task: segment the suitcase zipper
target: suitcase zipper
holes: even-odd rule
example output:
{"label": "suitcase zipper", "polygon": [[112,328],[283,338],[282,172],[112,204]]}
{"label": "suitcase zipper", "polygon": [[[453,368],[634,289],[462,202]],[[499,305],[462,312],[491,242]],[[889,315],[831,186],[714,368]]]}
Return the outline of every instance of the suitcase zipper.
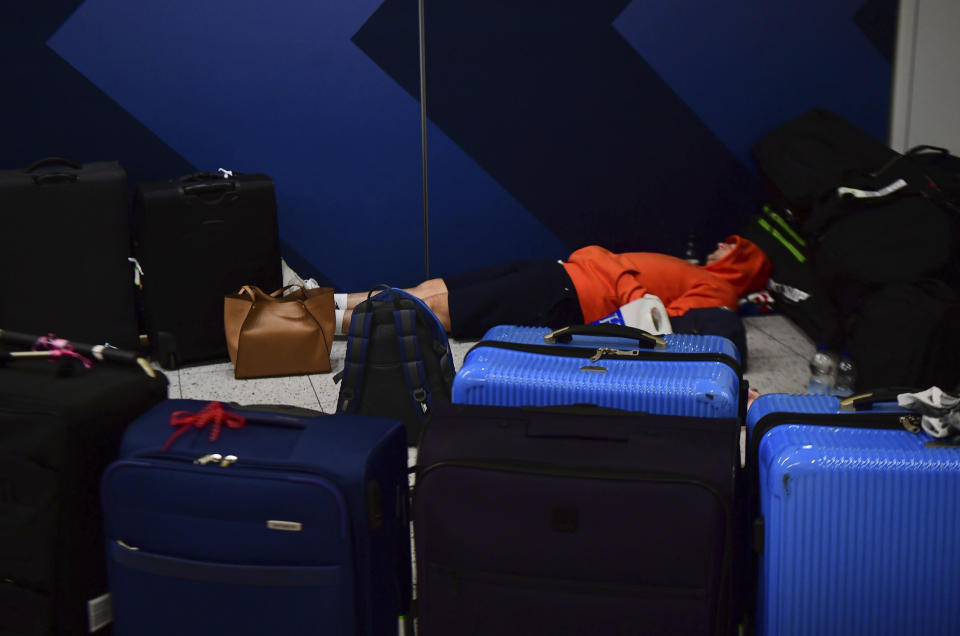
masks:
{"label": "suitcase zipper", "polygon": [[[435,462],[416,472],[417,483],[422,485],[425,476],[435,469],[449,467],[467,468],[560,477],[577,477],[591,479],[603,479],[627,481],[645,481],[682,484],[697,486],[707,490],[720,504],[724,512],[725,522],[724,552],[721,562],[721,574],[718,588],[719,592],[718,605],[724,601],[724,594],[732,594],[732,585],[731,576],[734,547],[734,513],[732,505],[715,484],[682,474],[659,471],[639,471],[560,466],[556,465],[514,461],[510,462],[464,459]],[[723,632],[723,612],[718,612],[716,629],[718,634]],[[413,490],[414,501],[416,500],[418,489]]]}
{"label": "suitcase zipper", "polygon": [[741,373],[740,366],[735,359],[728,355],[719,353],[677,352],[654,351],[636,349],[624,350],[607,347],[592,348],[588,347],[558,346],[483,340],[477,343],[467,352],[465,359],[476,349],[484,347],[561,357],[582,358],[595,362],[601,359],[692,362],[719,362],[728,366],[740,377]]}
{"label": "suitcase zipper", "polygon": [[596,581],[581,581],[566,578],[523,575],[466,568],[455,568],[431,561],[426,565],[453,577],[454,596],[460,596],[462,579],[469,579],[499,583],[506,583],[512,587],[524,587],[541,591],[547,585],[562,586],[579,590],[594,590],[601,593],[610,593],[622,596],[653,596],[671,598],[704,598],[706,594],[704,588],[688,587],[668,587],[656,585],[638,585],[607,583]]}
{"label": "suitcase zipper", "polygon": [[605,479],[627,481],[657,481],[673,483],[682,483],[699,486],[707,490],[726,507],[730,506],[719,488],[713,483],[683,474],[663,471],[643,471],[578,467],[572,467],[541,463],[517,461],[500,461],[463,459],[436,462],[416,471],[421,483],[425,476],[436,469],[450,467],[471,468],[507,472],[512,472],[561,477],[581,477],[589,479]]}
{"label": "suitcase zipper", "polygon": [[921,415],[902,412],[861,414],[849,413],[809,413],[775,412],[761,417],[754,426],[751,436],[747,456],[748,465],[756,465],[758,461],[759,444],[765,434],[777,426],[785,424],[811,425],[831,427],[901,430],[916,434],[922,430],[920,425]]}
{"label": "suitcase zipper", "polygon": [[288,463],[277,463],[259,460],[245,459],[241,460],[238,456],[231,454],[212,453],[198,456],[181,451],[170,451],[159,453],[150,451],[133,455],[128,459],[141,459],[170,460],[204,466],[214,464],[224,468],[242,463],[241,467],[286,472],[301,472],[316,475],[326,479],[326,473],[312,466]]}
{"label": "suitcase zipper", "polygon": [[[325,474],[313,467],[296,464],[279,464],[254,460],[243,460],[241,468],[287,473],[302,473],[309,476],[300,477],[288,474],[288,480],[311,483],[320,486],[332,494],[337,502],[341,517],[341,532],[346,533],[347,515],[348,508],[341,492]],[[179,464],[206,466],[215,464],[223,469],[234,465],[241,461],[237,456],[231,454],[225,455],[214,453],[203,455],[199,457],[181,452],[169,451],[164,453],[149,453],[135,454],[128,459],[120,461],[109,468],[107,472],[112,472],[115,466],[124,464],[144,466],[143,460],[172,460]],[[105,473],[103,480],[107,478]]]}
{"label": "suitcase zipper", "polygon": [[234,455],[228,455],[224,456],[218,453],[203,455],[192,462],[195,464],[202,465],[206,465],[210,463],[217,463],[221,467],[227,467],[235,463],[239,459]]}

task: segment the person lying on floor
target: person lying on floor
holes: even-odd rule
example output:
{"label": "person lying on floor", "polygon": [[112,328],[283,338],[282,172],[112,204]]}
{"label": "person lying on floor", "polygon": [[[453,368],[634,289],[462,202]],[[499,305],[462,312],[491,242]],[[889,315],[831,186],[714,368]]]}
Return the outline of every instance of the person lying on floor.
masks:
{"label": "person lying on floor", "polygon": [[[737,235],[732,235],[718,245],[716,250],[707,256],[705,265],[699,266],[673,256],[649,252],[613,253],[599,246],[588,246],[573,252],[566,261],[538,260],[518,261],[465,274],[430,279],[406,290],[424,301],[452,337],[460,339],[478,339],[492,326],[504,324],[558,328],[569,325],[586,324],[602,319],[622,306],[647,294],[655,295],[662,301],[669,317],[677,317],[694,308],[725,307],[736,311],[739,297],[764,288],[771,271],[770,260],[754,243]],[[337,316],[342,333],[348,333],[352,310],[368,296],[368,291],[339,295]]]}

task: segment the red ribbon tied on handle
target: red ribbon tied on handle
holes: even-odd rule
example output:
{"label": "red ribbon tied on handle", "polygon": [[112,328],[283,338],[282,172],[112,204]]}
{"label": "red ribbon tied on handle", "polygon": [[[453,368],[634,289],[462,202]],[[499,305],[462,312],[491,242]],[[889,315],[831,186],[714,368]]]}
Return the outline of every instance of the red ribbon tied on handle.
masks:
{"label": "red ribbon tied on handle", "polygon": [[58,338],[55,334],[51,333],[37,339],[32,348],[33,351],[45,351],[49,353],[49,359],[55,360],[64,357],[73,358],[79,360],[86,369],[91,369],[93,365],[89,359],[75,351],[73,345],[67,340],[62,338]]}
{"label": "red ribbon tied on handle", "polygon": [[220,402],[211,401],[198,412],[183,411],[176,411],[171,414],[170,425],[179,428],[172,433],[164,445],[162,451],[167,451],[174,441],[191,428],[202,429],[211,423],[209,438],[210,443],[217,440],[224,424],[233,429],[243,428],[247,419],[240,414],[224,409]]}

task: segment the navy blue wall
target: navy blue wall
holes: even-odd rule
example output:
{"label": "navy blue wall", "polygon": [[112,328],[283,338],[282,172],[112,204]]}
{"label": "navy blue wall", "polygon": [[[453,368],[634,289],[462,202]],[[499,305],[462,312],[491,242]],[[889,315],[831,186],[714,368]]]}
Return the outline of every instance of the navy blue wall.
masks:
{"label": "navy blue wall", "polygon": [[[426,0],[427,88],[431,275],[442,275],[514,258],[562,258],[581,244],[679,253],[692,232],[704,249],[733,230],[764,198],[749,159],[749,146],[765,131],[813,106],[832,109],[881,139],[886,139],[896,0],[811,0],[802,3],[610,0]],[[217,168],[269,173],[276,183],[285,254],[298,269],[349,290],[383,282],[407,286],[424,277],[424,262],[416,0],[169,0],[158,4],[123,0],[50,1],[12,4],[0,27],[0,56],[8,80],[0,113],[0,168],[22,167],[42,156],[65,155],[84,161],[119,159],[135,183]]]}

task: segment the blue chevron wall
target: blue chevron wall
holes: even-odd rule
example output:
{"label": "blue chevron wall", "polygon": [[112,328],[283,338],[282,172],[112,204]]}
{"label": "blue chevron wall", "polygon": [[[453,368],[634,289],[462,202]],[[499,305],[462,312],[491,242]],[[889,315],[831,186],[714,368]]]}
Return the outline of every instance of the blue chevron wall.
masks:
{"label": "blue chevron wall", "polygon": [[[426,0],[429,240],[430,274],[444,275],[514,258],[561,258],[583,244],[600,243],[613,249],[679,252],[692,232],[704,247],[730,233],[764,198],[749,157],[750,144],[769,129],[813,106],[834,110],[882,140],[887,134],[896,0],[812,0],[802,3],[612,0]],[[42,156],[67,155],[84,161],[118,159],[135,183],[221,167],[270,174],[276,182],[284,253],[296,268],[346,290],[383,282],[408,286],[424,277],[424,262],[416,0],[169,0],[159,4],[114,0],[49,0],[42,3],[13,3],[0,27],[0,59],[7,74],[7,98],[0,107],[0,168],[22,167]]]}

